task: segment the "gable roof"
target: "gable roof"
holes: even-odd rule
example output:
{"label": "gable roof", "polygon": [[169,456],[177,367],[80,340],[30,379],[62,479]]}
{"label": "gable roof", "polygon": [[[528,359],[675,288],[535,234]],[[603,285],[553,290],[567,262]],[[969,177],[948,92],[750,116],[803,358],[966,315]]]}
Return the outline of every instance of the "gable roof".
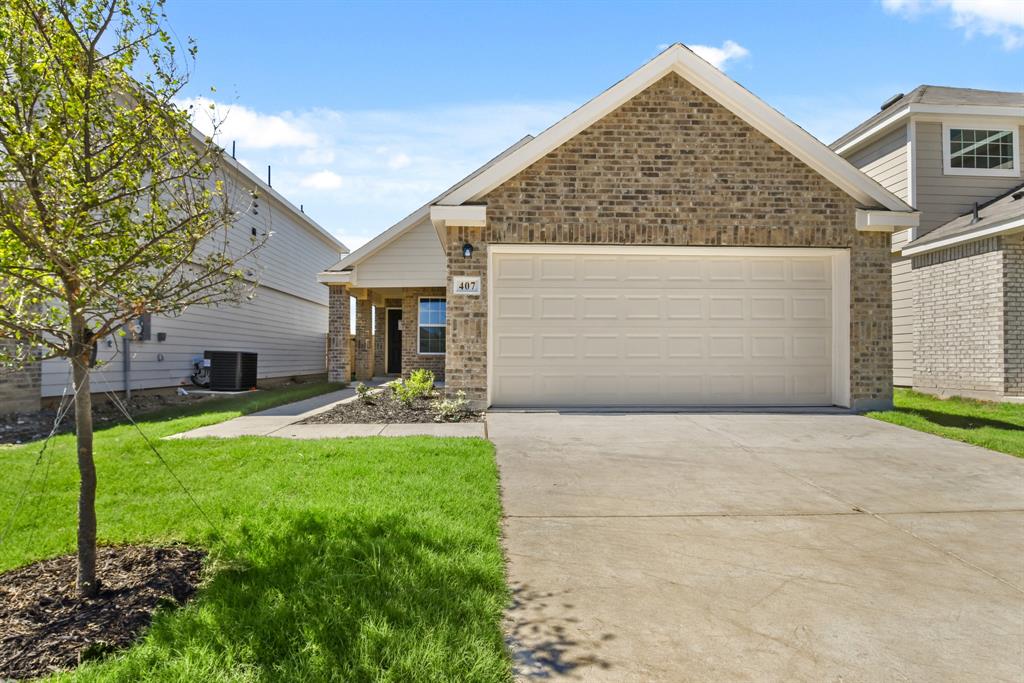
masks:
{"label": "gable roof", "polygon": [[901,251],[905,255],[919,254],[986,237],[1024,230],[1024,183],[979,206],[976,221],[973,210],[949,221],[923,236],[904,245]]}
{"label": "gable roof", "polygon": [[842,152],[873,137],[887,128],[886,122],[893,124],[915,110],[927,113],[975,114],[990,115],[1007,114],[1024,116],[1024,92],[1010,92],[928,85],[921,85],[893,102],[886,102],[881,110],[830,144],[830,148]]}
{"label": "gable roof", "polygon": [[338,263],[328,268],[326,272],[330,272],[346,270],[380,250],[411,229],[430,217],[430,207],[446,194],[451,192],[480,174],[494,164],[534,138],[530,135],[526,135],[511,146],[448,189],[357,249],[343,257]]}
{"label": "gable roof", "polygon": [[495,162],[479,174],[442,195],[435,203],[442,205],[458,205],[476,201],[623,104],[669,73],[676,73],[788,151],[867,208],[881,208],[902,212],[912,212],[911,207],[840,157],[821,142],[683,45],[678,43],[669,47],[652,60],[528,142]]}

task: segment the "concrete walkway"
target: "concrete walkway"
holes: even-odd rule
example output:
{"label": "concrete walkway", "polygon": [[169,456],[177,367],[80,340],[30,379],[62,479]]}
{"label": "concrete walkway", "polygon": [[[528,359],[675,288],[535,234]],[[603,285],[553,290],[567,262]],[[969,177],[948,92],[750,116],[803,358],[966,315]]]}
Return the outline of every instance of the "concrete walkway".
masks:
{"label": "concrete walkway", "polygon": [[857,416],[820,414],[624,414],[491,413],[487,430],[497,447],[506,516],[504,532],[514,604],[507,617],[518,673],[528,679],[599,681],[1024,681],[1024,460]]}
{"label": "concrete walkway", "polygon": [[[296,424],[312,416],[326,411],[342,403],[356,400],[355,388],[351,386],[344,389],[232,419],[224,422],[168,436],[166,439],[217,438],[227,438],[243,436],[269,436],[296,439],[314,439],[374,436],[412,436],[473,437],[486,438],[486,428],[483,422],[450,424],[442,423],[404,424]],[[387,380],[378,379],[365,383],[372,387],[382,386]]]}

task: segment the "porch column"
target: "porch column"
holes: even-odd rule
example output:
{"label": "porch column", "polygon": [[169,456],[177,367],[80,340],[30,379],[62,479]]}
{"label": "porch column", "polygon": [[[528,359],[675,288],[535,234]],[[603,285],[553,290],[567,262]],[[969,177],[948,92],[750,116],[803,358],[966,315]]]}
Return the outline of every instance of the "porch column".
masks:
{"label": "porch column", "polygon": [[351,369],[349,365],[350,311],[350,296],[346,285],[329,285],[328,351],[328,378],[330,382],[348,383],[351,378]]}
{"label": "porch column", "polygon": [[357,380],[364,381],[372,379],[374,367],[374,349],[372,337],[372,302],[369,297],[364,295],[364,297],[356,300],[355,351],[355,376]]}
{"label": "porch column", "polygon": [[386,336],[386,306],[384,300],[381,300],[379,305],[375,306],[374,322],[375,330],[373,338],[374,355],[373,372],[373,376],[384,376],[386,372],[385,342]]}

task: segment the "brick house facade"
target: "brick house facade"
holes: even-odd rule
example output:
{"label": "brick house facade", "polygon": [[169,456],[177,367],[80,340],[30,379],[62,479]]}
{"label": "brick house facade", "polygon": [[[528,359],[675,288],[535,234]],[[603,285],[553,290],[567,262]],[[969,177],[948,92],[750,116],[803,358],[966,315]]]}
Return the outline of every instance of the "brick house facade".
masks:
{"label": "brick house facade", "polygon": [[[753,97],[681,46],[676,46],[537,138],[521,142],[321,276],[321,282],[342,284],[356,295],[381,301],[401,288],[404,322],[403,349],[416,349],[409,339],[415,330],[417,298],[424,292],[446,295],[445,356],[403,356],[403,372],[424,365],[443,373],[448,391],[463,391],[479,405],[493,404],[493,320],[490,264],[495,246],[572,245],[578,247],[658,248],[672,254],[692,247],[721,249],[721,255],[754,253],[752,261],[781,254],[843,254],[849,273],[832,281],[833,302],[846,302],[833,316],[833,366],[846,397],[832,402],[862,410],[892,405],[891,303],[889,221],[914,219],[913,210],[848,165],[758,100],[744,109],[729,97]],[[386,268],[406,257],[432,225],[443,252],[441,266],[420,280]],[[471,296],[452,291],[456,278],[469,278],[481,288]],[[747,357],[748,375],[757,379],[756,362]],[[606,102],[623,90],[613,107]],[[651,289],[650,296],[668,296]],[[562,133],[572,122],[577,129]]]}

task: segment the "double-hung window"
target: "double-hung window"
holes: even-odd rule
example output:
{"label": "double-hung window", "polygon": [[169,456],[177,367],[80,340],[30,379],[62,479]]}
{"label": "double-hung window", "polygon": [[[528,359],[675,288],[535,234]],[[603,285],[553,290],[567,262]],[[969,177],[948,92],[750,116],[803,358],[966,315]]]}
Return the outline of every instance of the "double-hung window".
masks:
{"label": "double-hung window", "polygon": [[944,171],[946,175],[1015,176],[1020,174],[1019,144],[1017,126],[1003,125],[960,125],[946,122],[943,126],[943,146]]}
{"label": "double-hung window", "polygon": [[446,348],[445,344],[446,320],[446,300],[442,298],[420,298],[419,302],[418,317],[418,354],[444,354]]}

